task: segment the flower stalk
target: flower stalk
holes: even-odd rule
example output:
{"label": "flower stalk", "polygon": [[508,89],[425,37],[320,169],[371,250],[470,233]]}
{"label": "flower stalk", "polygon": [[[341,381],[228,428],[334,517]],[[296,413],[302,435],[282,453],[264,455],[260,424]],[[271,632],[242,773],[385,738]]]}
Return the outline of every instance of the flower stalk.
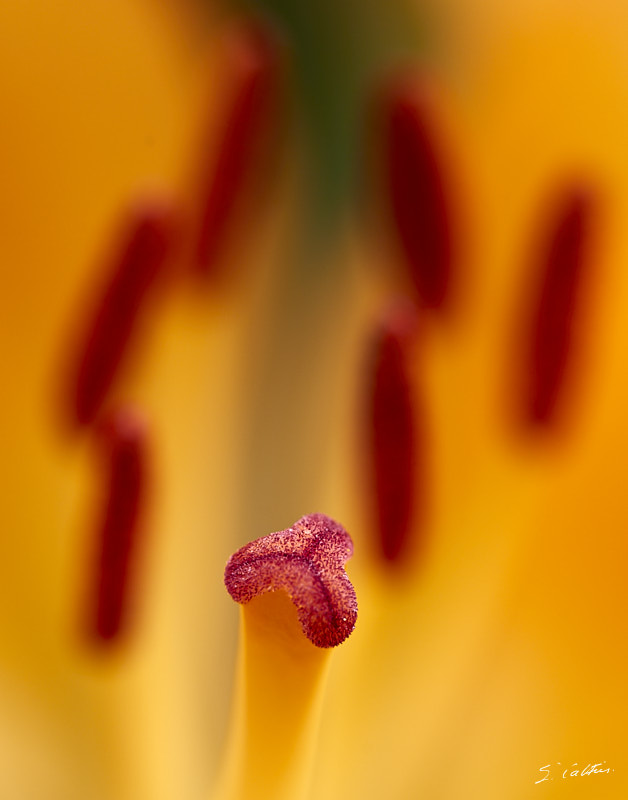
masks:
{"label": "flower stalk", "polygon": [[225,570],[225,583],[232,597],[242,604],[241,635],[233,727],[225,761],[222,790],[218,796],[230,800],[293,800],[307,796],[331,647],[341,643],[353,630],[357,615],[355,592],[344,571],[344,563],[354,550],[351,539],[341,526],[321,513],[300,518],[290,529],[268,535],[245,546],[231,557]]}
{"label": "flower stalk", "polygon": [[221,788],[217,796],[223,800],[243,800],[254,797],[264,800],[298,800],[306,797],[314,757],[321,707],[331,652],[315,646],[303,635],[294,606],[285,591],[262,594],[241,608],[240,641],[232,729],[228,743]]}

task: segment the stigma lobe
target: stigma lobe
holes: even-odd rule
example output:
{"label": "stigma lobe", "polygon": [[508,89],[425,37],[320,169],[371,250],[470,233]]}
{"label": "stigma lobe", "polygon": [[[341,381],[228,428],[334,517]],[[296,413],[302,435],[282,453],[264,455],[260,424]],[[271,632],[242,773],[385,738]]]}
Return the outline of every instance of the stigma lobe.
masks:
{"label": "stigma lobe", "polygon": [[169,210],[155,206],[142,207],[132,214],[127,224],[127,229],[120,244],[114,253],[107,284],[101,297],[85,339],[74,384],[74,413],[78,424],[87,425],[94,421],[110,388],[133,332],[146,295],[154,282],[170,250],[173,230]]}
{"label": "stigma lobe", "polygon": [[200,226],[196,248],[196,266],[201,273],[208,274],[214,270],[225,240],[237,200],[243,189],[246,176],[252,165],[254,152],[262,136],[276,85],[277,55],[270,33],[257,24],[248,23],[233,33],[228,61],[229,77],[232,83],[231,94],[227,102],[216,152],[206,166],[204,185],[202,190]]}
{"label": "stigma lobe", "polygon": [[446,300],[450,279],[452,255],[452,240],[450,210],[446,194],[444,172],[434,138],[434,132],[429,119],[429,108],[426,99],[417,88],[405,80],[398,80],[392,86],[387,97],[385,115],[385,151],[387,175],[393,223],[418,299],[423,306],[435,309],[441,307]]}
{"label": "stigma lobe", "polygon": [[106,641],[114,639],[121,633],[128,616],[132,574],[142,507],[146,486],[146,428],[144,422],[129,409],[120,409],[105,425],[102,432],[105,458],[104,476],[106,483],[106,494],[100,524],[97,553],[91,628],[96,638]]}
{"label": "stigma lobe", "polygon": [[289,595],[296,608],[304,634],[318,647],[325,648],[336,646],[345,640],[353,631],[357,618],[357,600],[355,591],[344,570],[344,565],[353,553],[353,542],[342,526],[323,514],[313,514],[302,517],[288,529],[270,534],[248,544],[231,556],[225,570],[225,585],[233,599],[244,605],[258,595],[271,591],[283,590]]}
{"label": "stigma lobe", "polygon": [[539,265],[540,271],[540,290],[536,298],[532,321],[532,333],[529,354],[529,367],[530,375],[527,408],[528,418],[534,423],[549,423],[555,416],[564,381],[571,350],[574,324],[583,272],[592,206],[589,195],[576,189],[564,197],[555,222],[543,249]]}

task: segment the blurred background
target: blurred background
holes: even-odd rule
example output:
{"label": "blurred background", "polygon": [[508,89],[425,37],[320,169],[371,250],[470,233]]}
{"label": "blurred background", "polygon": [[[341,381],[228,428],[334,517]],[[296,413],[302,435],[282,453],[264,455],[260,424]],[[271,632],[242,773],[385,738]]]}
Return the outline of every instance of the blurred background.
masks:
{"label": "blurred background", "polygon": [[625,745],[627,636],[625,476],[627,472],[628,334],[628,6],[621,0],[450,0],[206,2],[191,0],[24,0],[0,5],[0,217],[3,531],[0,537],[0,796],[20,800],[194,800],[213,797],[229,720],[239,613],[223,586],[224,562],[241,545],[315,511],[344,524],[356,546],[348,568],[361,611],[354,635],[333,654],[311,787],[311,798],[471,800],[536,797],[622,798],[628,791]]}

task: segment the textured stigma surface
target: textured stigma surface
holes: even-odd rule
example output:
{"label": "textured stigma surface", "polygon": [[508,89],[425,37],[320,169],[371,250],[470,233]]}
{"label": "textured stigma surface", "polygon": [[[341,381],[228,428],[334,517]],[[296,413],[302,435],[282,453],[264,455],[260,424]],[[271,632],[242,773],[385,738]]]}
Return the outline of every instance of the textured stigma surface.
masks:
{"label": "textured stigma surface", "polygon": [[342,526],[323,514],[311,514],[303,517],[286,530],[273,533],[249,543],[230,557],[225,570],[225,584],[231,596],[239,603],[246,604],[255,597],[266,592],[285,590],[297,608],[299,620],[306,636],[318,647],[333,647],[344,641],[354,629],[357,617],[357,600],[355,591],[344,570],[344,565],[353,553],[353,542]]}

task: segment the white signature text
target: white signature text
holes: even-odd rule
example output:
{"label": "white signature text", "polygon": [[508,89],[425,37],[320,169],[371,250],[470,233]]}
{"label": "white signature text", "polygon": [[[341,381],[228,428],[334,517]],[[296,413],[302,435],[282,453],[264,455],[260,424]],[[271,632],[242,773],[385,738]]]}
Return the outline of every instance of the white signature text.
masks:
{"label": "white signature text", "polygon": [[553,765],[549,764],[539,768],[539,772],[544,773],[540,779],[535,781],[535,785],[550,780],[554,780],[552,773],[552,768],[556,767],[558,776],[563,779],[588,776],[596,774],[609,774],[614,773],[614,769],[605,766],[607,762],[588,763],[584,768],[579,767],[577,762],[563,770],[560,761]]}

